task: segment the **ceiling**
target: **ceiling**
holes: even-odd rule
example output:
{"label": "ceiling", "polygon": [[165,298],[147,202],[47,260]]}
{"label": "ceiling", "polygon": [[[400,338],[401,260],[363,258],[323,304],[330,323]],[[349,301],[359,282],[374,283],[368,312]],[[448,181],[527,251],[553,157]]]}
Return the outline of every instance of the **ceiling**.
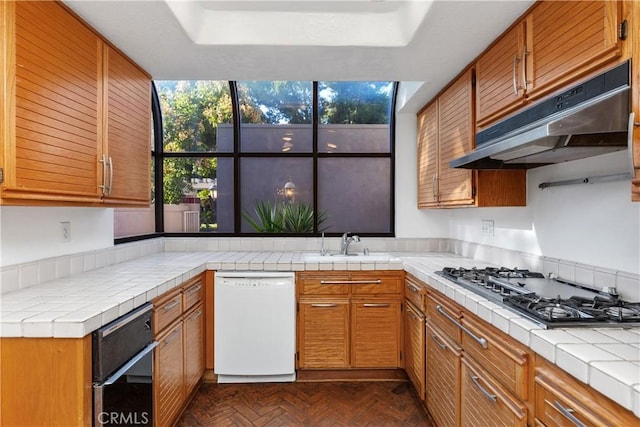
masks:
{"label": "ceiling", "polygon": [[483,50],[532,4],[532,0],[507,1],[395,0],[299,0],[295,1],[245,0],[172,1],[156,0],[116,1],[97,0],[64,0],[69,7],[158,80],[181,79],[252,80],[390,80],[418,82],[418,105],[433,96]]}

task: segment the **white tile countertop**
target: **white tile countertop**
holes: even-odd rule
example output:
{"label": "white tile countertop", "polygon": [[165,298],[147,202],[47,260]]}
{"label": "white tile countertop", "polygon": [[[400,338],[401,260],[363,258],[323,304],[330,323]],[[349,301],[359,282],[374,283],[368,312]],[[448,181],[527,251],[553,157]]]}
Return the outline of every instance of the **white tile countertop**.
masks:
{"label": "white tile countertop", "polygon": [[478,261],[446,253],[428,252],[419,254],[393,253],[391,258],[383,262],[330,260],[319,262],[306,262],[303,252],[281,251],[239,252],[163,252],[0,295],[0,337],[44,337],[79,338],[206,270],[298,271],[307,270],[405,270],[454,300],[467,309],[508,334],[583,382],[588,384],[640,417],[640,328],[589,328],[543,329],[513,312],[434,274],[445,266],[473,267],[479,265]]}

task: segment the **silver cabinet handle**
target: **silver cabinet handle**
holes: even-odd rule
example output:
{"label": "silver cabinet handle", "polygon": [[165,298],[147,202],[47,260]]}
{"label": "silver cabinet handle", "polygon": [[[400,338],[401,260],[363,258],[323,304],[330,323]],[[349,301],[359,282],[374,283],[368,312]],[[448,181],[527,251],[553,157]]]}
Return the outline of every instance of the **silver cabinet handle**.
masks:
{"label": "silver cabinet handle", "polygon": [[106,195],[107,191],[108,191],[107,178],[107,161],[106,156],[104,153],[100,161],[103,165],[103,173],[102,184],[98,187],[102,189],[102,195]]}
{"label": "silver cabinet handle", "polygon": [[202,309],[200,309],[198,310],[190,316],[188,320],[190,321],[199,318],[202,314]]}
{"label": "silver cabinet handle", "polygon": [[434,342],[442,349],[446,349],[447,347],[445,343],[441,342],[435,334],[431,334],[431,337]]}
{"label": "silver cabinet handle", "polygon": [[470,375],[469,375],[472,381],[479,390],[489,399],[496,404],[497,400],[497,396],[488,392],[479,382],[478,380],[479,380],[478,376]]}
{"label": "silver cabinet handle", "polygon": [[109,179],[109,183],[108,194],[111,195],[113,191],[113,179],[114,175],[113,162],[112,157],[110,156],[108,161],[109,167],[109,175],[110,175]]}
{"label": "silver cabinet handle", "polygon": [[513,57],[512,71],[513,75],[513,87],[514,95],[518,96],[518,92],[517,71],[517,65],[519,61],[518,57],[516,52]]}
{"label": "silver cabinet handle", "polygon": [[322,285],[327,285],[348,284],[380,284],[383,282],[379,279],[375,280],[321,280],[320,283]]}
{"label": "silver cabinet handle", "polygon": [[464,332],[471,337],[481,345],[485,349],[488,347],[488,343],[486,339],[477,336],[454,318],[444,311],[441,305],[437,305],[435,309],[439,312]]}
{"label": "silver cabinet handle", "polygon": [[383,308],[390,307],[390,304],[388,303],[365,303],[364,302],[363,307],[376,308]]}
{"label": "silver cabinet handle", "polygon": [[579,427],[585,427],[585,424],[583,423],[573,415],[574,410],[569,408],[564,407],[561,403],[556,400],[554,400],[554,405],[562,414],[563,415],[575,425]]}
{"label": "silver cabinet handle", "polygon": [[411,308],[407,303],[406,306],[406,311],[416,320],[420,320],[420,316],[415,312],[413,308]]}
{"label": "silver cabinet handle", "polygon": [[190,289],[187,291],[187,295],[191,295],[201,290],[201,285],[199,285],[195,287]]}
{"label": "silver cabinet handle", "polygon": [[112,385],[134,365],[140,361],[144,357],[154,349],[158,344],[157,342],[153,342],[149,344],[142,350],[119,369],[116,372],[106,379],[102,385],[105,386]]}
{"label": "silver cabinet handle", "polygon": [[177,336],[180,332],[180,329],[176,329],[172,334],[163,340],[163,343],[166,345],[170,344]]}
{"label": "silver cabinet handle", "polygon": [[179,304],[179,300],[177,299],[175,300],[174,300],[170,303],[166,305],[162,308],[165,312],[170,310],[175,307],[175,306]]}
{"label": "silver cabinet handle", "polygon": [[435,199],[436,196],[437,198],[437,175],[435,174],[433,175],[432,184],[432,193]]}
{"label": "silver cabinet handle", "polygon": [[[633,130],[635,114],[634,112],[631,112],[629,117],[628,132],[628,142],[627,140],[628,148],[628,153],[630,166],[630,170],[631,178],[634,178],[636,166],[635,163],[633,147]],[[639,123],[635,125],[640,125]]]}
{"label": "silver cabinet handle", "polygon": [[416,286],[410,283],[408,283],[407,286],[411,291],[415,293],[419,293],[420,291],[420,289]]}
{"label": "silver cabinet handle", "polygon": [[339,306],[335,303],[314,303],[310,305],[312,306],[310,307],[325,308],[331,308]]}
{"label": "silver cabinet handle", "polygon": [[522,68],[521,66],[522,72],[522,84],[521,88],[524,91],[528,90],[527,89],[528,82],[526,74],[526,56],[530,54],[527,50],[526,46],[523,47],[522,58]]}

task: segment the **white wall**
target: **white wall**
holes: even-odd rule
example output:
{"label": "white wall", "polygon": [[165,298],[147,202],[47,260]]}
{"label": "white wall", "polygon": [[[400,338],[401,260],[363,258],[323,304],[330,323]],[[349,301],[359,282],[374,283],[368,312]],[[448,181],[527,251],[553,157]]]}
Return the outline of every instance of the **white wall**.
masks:
{"label": "white wall", "polygon": [[[449,228],[449,238],[468,241],[596,266],[640,274],[640,203],[631,203],[629,180],[553,187],[542,190],[538,188],[539,183],[626,172],[627,155],[625,151],[602,156],[529,170],[527,177],[527,206],[522,208],[455,209],[451,213]],[[489,219],[495,222],[494,237],[481,234],[481,219]]]}
{"label": "white wall", "polygon": [[[2,206],[0,210],[0,267],[19,263],[23,263],[45,258],[104,248],[113,246],[114,227],[113,222],[113,208],[24,207]],[[63,241],[61,223],[66,221],[71,222],[71,241]]]}

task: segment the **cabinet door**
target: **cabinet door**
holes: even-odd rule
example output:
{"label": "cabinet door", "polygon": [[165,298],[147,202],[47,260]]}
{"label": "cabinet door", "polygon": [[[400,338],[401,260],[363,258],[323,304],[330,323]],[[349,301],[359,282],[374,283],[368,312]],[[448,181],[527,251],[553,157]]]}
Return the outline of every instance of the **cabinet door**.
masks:
{"label": "cabinet door", "polygon": [[159,344],[154,351],[154,417],[156,426],[171,426],[178,415],[185,397],[183,359],[183,324],[181,320],[167,330],[158,339]]}
{"label": "cabinet door", "polygon": [[520,22],[493,44],[478,60],[476,64],[476,123],[478,127],[485,127],[491,122],[508,114],[523,105],[525,101],[523,75],[524,70],[522,60],[524,49],[525,32],[524,23]]}
{"label": "cabinet door", "polygon": [[203,307],[201,303],[189,313],[185,315],[184,322],[184,365],[185,395],[189,396],[200,380],[204,372],[204,324]]}
{"label": "cabinet door", "polygon": [[462,357],[461,407],[461,426],[473,427],[484,424],[489,420],[492,426],[517,427],[527,425],[527,408],[519,401],[512,396],[496,382],[485,372],[471,363],[469,359]]}
{"label": "cabinet door", "polygon": [[149,76],[112,47],[105,45],[104,53],[106,110],[104,148],[104,161],[107,167],[107,188],[105,188],[105,201],[108,203],[149,205],[151,193],[150,187],[151,177],[150,169],[151,159],[151,84]]}
{"label": "cabinet door", "polygon": [[449,161],[462,156],[472,150],[474,146],[474,139],[472,109],[473,96],[472,91],[472,76],[470,68],[446,90],[440,96],[438,100],[439,106],[439,143],[438,194],[440,205],[462,205],[474,203],[473,192],[473,176],[471,170],[454,168],[449,168]]}
{"label": "cabinet door", "polygon": [[425,399],[425,388],[424,384],[425,378],[425,340],[424,315],[409,302],[405,301],[404,332],[405,330],[404,339],[405,371],[413,384],[421,400]]}
{"label": "cabinet door", "polygon": [[358,368],[397,368],[401,366],[400,357],[401,329],[401,301],[385,300],[360,300],[354,299],[351,306],[352,318],[351,329],[352,333],[351,354],[351,367]]}
{"label": "cabinet door", "polygon": [[427,324],[426,329],[427,352],[426,375],[426,406],[436,423],[440,427],[450,427],[459,425],[460,415],[460,392],[461,348],[447,338],[444,334]]}
{"label": "cabinet door", "polygon": [[617,34],[621,3],[616,1],[544,1],[538,3],[527,18],[527,42],[529,54],[527,61],[528,80],[532,83],[528,93],[531,98],[537,98],[572,82],[588,73],[597,69],[621,56],[621,46]]}
{"label": "cabinet door", "polygon": [[349,299],[317,300],[300,301],[299,306],[298,331],[298,368],[349,368]]}
{"label": "cabinet door", "polygon": [[3,34],[1,43],[3,52],[2,80],[7,83],[0,119],[4,181],[2,185],[3,203],[7,203],[5,199],[33,199],[54,201],[99,202],[99,166],[97,162],[102,153],[98,143],[99,125],[98,105],[102,73],[98,50],[102,47],[98,36],[56,2],[2,2]]}
{"label": "cabinet door", "polygon": [[437,192],[438,156],[438,105],[437,100],[418,115],[417,160],[418,158],[418,208],[422,208],[436,206],[438,201]]}

